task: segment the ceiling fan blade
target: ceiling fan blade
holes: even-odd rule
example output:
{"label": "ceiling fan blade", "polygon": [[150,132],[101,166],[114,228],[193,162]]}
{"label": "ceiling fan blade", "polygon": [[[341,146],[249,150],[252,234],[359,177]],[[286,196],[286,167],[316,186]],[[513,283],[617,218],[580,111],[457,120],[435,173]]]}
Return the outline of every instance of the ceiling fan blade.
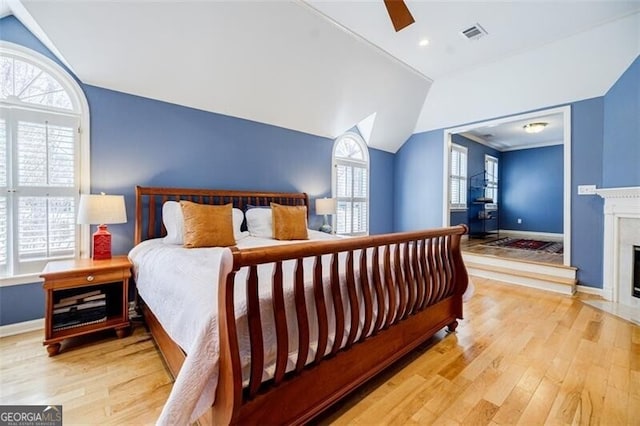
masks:
{"label": "ceiling fan blade", "polygon": [[415,21],[404,1],[405,0],[384,0],[384,2],[394,27],[396,32],[397,32],[410,25],[415,22]]}

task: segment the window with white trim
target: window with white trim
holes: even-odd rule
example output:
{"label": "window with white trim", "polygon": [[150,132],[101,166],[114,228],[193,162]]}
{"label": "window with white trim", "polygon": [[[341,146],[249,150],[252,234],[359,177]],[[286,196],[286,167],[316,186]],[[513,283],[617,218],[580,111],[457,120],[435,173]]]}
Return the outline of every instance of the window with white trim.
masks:
{"label": "window with white trim", "polygon": [[337,210],[334,220],[334,229],[337,234],[346,235],[368,235],[369,209],[369,156],[367,146],[361,137],[354,133],[346,133],[336,140],[333,151],[333,168],[332,181],[333,195],[336,199],[337,205]]}
{"label": "window with white trim", "polygon": [[82,113],[76,90],[69,82],[71,78],[63,69],[39,54],[24,48],[12,49],[7,43],[0,46],[0,279],[15,276],[40,272],[47,260],[74,257],[79,249],[80,233],[76,221],[76,210],[80,189],[80,139],[79,132]]}
{"label": "window with white trim", "polygon": [[467,148],[463,146],[455,144],[451,144],[450,154],[449,175],[449,206],[451,210],[462,210],[467,208]]}
{"label": "window with white trim", "polygon": [[498,158],[489,155],[485,155],[485,186],[486,184],[485,193],[485,197],[490,198],[494,201],[492,203],[488,203],[485,207],[487,209],[497,209],[498,199]]}

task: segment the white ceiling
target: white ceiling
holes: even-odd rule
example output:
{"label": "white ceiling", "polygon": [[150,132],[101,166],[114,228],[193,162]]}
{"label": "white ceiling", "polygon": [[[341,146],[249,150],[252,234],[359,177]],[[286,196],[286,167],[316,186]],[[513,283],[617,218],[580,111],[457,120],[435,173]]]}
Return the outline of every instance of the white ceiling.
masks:
{"label": "white ceiling", "polygon": [[[565,38],[626,15],[640,8],[639,1],[530,1],[427,1],[405,0],[416,22],[398,33],[394,31],[382,0],[349,1],[339,0],[305,0],[328,16],[427,76],[434,80],[459,72],[467,71],[471,67],[501,60],[509,56],[538,48],[560,39]],[[477,41],[471,41],[461,36],[461,31],[479,22],[489,35]],[[426,37],[430,42],[428,46],[422,47],[417,43]]]}
{"label": "white ceiling", "polygon": [[[60,56],[84,83],[333,138],[375,113],[370,145],[394,153],[412,133],[468,123],[603,95],[640,53],[640,0],[636,1],[407,1],[416,23],[396,34],[393,30],[382,0],[350,1],[176,1],[34,0],[8,0],[14,14]],[[490,33],[478,41],[466,41],[458,32],[478,22]],[[418,41],[425,36],[431,43],[419,48]]]}
{"label": "white ceiling", "polygon": [[[496,125],[481,125],[467,132],[460,133],[464,136],[494,148],[500,151],[505,151],[563,144],[563,113],[545,114],[542,111],[540,115],[534,118],[518,119],[500,124]],[[525,132],[523,126],[534,122],[542,122],[547,124],[543,131],[536,133],[529,133]]]}
{"label": "white ceiling", "polygon": [[[640,53],[640,1],[582,0],[530,1],[405,1],[417,22],[398,33],[394,32],[381,0],[340,1],[306,0],[326,15],[435,81],[416,124],[415,133],[472,122],[604,95],[621,74]],[[478,22],[489,34],[472,42],[459,33]],[[418,43],[423,38],[429,39],[429,46],[421,47]]]}
{"label": "white ceiling", "polygon": [[220,1],[166,1],[162,2],[72,1],[37,0],[22,2],[26,10],[76,74],[84,83],[323,136],[336,137],[375,112],[376,120],[369,142],[370,146],[394,152],[411,135],[431,82],[406,66],[341,29],[304,3],[287,1],[268,2]]}
{"label": "white ceiling", "polygon": [[604,95],[640,53],[640,14],[637,13],[561,40],[495,62],[479,64],[467,71],[449,75],[434,82],[416,125],[416,132],[448,127],[563,104]]}

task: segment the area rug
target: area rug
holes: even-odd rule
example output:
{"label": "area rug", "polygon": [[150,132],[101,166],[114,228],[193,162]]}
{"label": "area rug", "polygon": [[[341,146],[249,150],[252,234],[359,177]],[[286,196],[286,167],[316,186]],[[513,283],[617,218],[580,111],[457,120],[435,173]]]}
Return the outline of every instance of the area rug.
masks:
{"label": "area rug", "polygon": [[550,253],[563,254],[563,242],[557,242],[537,240],[506,237],[507,238],[502,238],[495,241],[483,244],[486,246],[497,247],[502,247],[518,249],[540,251]]}

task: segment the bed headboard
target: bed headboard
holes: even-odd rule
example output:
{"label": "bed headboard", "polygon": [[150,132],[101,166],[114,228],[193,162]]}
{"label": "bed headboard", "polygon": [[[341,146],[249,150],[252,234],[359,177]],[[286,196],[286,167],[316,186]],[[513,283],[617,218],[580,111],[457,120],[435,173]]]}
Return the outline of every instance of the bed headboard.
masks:
{"label": "bed headboard", "polygon": [[183,200],[206,204],[218,205],[232,203],[234,207],[238,208],[244,211],[247,205],[268,206],[273,202],[284,205],[303,205],[307,207],[307,217],[309,213],[309,196],[305,193],[265,192],[261,191],[243,191],[187,188],[153,187],[146,187],[136,186],[136,210],[135,233],[135,244],[148,239],[162,237],[167,234],[162,221],[162,205],[167,201],[172,200],[176,201]]}

